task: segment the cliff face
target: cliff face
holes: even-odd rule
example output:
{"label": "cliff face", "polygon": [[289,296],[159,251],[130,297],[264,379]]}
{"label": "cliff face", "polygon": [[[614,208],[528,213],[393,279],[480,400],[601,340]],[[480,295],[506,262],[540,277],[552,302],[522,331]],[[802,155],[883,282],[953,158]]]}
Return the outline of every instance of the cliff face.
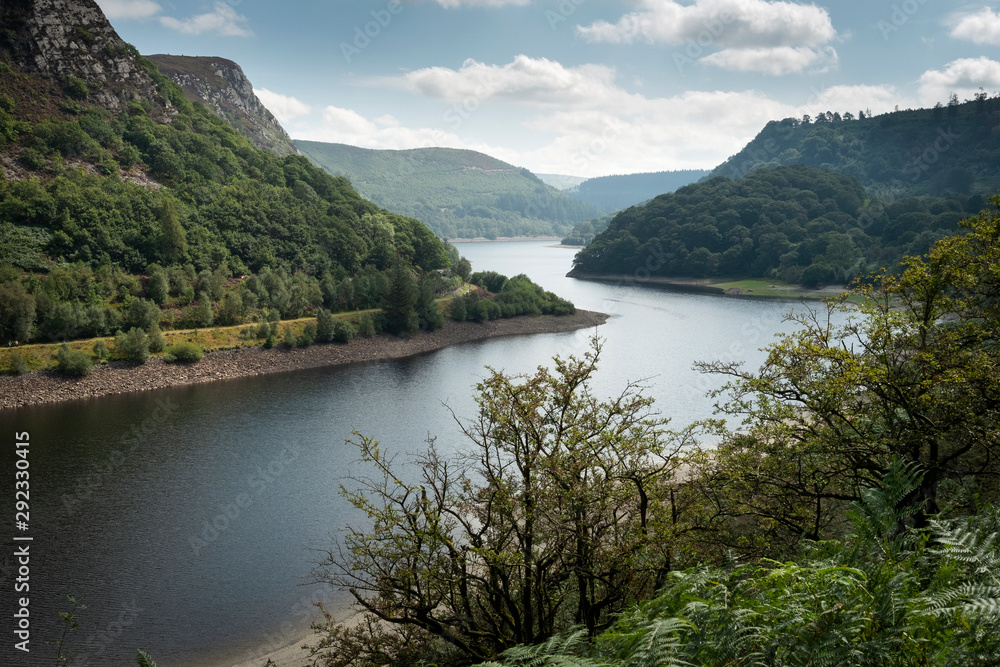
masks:
{"label": "cliff face", "polygon": [[254,93],[253,87],[238,64],[224,58],[176,56],[159,54],[148,56],[162,72],[180,86],[189,100],[202,102],[258,147],[281,156],[297,153],[291,139],[275,118]]}
{"label": "cliff face", "polygon": [[[85,95],[89,101],[113,110],[120,109],[133,99],[150,99],[166,109],[170,104],[161,98],[152,79],[139,63],[135,50],[120,38],[94,0],[4,0],[0,5],[0,50],[7,51],[12,62],[25,72],[49,79],[58,85],[73,86],[78,97]],[[80,87],[80,80],[87,88]]]}

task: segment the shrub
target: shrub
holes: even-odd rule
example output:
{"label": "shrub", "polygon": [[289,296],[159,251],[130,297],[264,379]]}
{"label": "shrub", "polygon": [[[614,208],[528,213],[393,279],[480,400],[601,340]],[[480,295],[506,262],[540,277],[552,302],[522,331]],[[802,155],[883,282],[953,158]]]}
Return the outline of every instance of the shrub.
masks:
{"label": "shrub", "polygon": [[57,369],[68,375],[79,377],[85,376],[92,370],[94,363],[92,358],[87,353],[80,350],[71,350],[67,343],[63,343],[60,347],[57,353]]}
{"label": "shrub", "polygon": [[152,353],[158,353],[163,351],[166,345],[166,342],[157,323],[153,323],[147,331],[149,344],[149,351]]}
{"label": "shrub", "polygon": [[376,331],[373,318],[367,314],[362,316],[360,322],[359,321],[358,333],[361,337],[368,338],[375,335]]}
{"label": "shrub", "polygon": [[9,356],[9,371],[16,375],[21,375],[30,371],[29,367],[26,361],[18,351],[12,351]]}
{"label": "shrub", "polygon": [[298,340],[291,325],[286,325],[283,330],[282,345],[286,348],[290,349],[296,347]]}
{"label": "shrub", "polygon": [[333,341],[335,322],[333,315],[324,309],[320,309],[317,313],[316,320],[316,341],[323,343],[328,343]]}
{"label": "shrub", "polygon": [[149,356],[149,340],[146,332],[140,329],[133,327],[127,334],[120,331],[116,334],[114,345],[116,357],[123,360],[140,363],[145,363]]}
{"label": "shrub", "polygon": [[354,326],[350,323],[342,319],[335,319],[333,337],[334,342],[341,343],[349,343],[355,336],[357,332]]}
{"label": "shrub", "polygon": [[314,343],[317,337],[317,324],[314,322],[307,322],[304,327],[302,334],[299,341],[300,346],[306,347]]}
{"label": "shrub", "polygon": [[193,342],[183,341],[176,344],[169,346],[164,357],[164,361],[171,363],[179,361],[182,362],[196,362],[202,359],[204,353],[202,348]]}
{"label": "shrub", "polygon": [[110,351],[106,344],[102,339],[94,343],[92,350],[94,357],[99,361],[106,361],[110,356]]}

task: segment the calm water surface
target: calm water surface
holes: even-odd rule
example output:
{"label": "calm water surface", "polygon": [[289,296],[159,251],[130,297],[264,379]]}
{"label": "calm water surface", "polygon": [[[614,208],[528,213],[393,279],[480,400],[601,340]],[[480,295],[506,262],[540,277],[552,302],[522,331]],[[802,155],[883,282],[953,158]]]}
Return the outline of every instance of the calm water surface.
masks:
{"label": "calm water surface", "polygon": [[[314,601],[338,610],[347,601],[340,594],[311,583],[310,569],[353,515],[337,495],[338,486],[355,470],[353,448],[345,442],[355,430],[377,437],[388,451],[419,452],[430,435],[445,452],[464,447],[449,409],[461,417],[474,416],[473,391],[486,366],[527,373],[553,356],[585,352],[594,330],[476,342],[401,361],[322,369],[1,412],[0,431],[6,437],[3,474],[12,481],[14,430],[30,432],[31,512],[30,574],[31,654],[13,651],[11,634],[15,600],[9,584],[4,584],[2,665],[52,665],[61,628],[58,612],[71,610],[68,594],[81,598],[88,607],[77,614],[80,627],[66,639],[74,665],[133,664],[136,647],[150,651],[161,665],[201,665],[245,659],[300,638],[315,614]],[[690,368],[695,360],[734,359],[759,364],[764,356],[758,351],[788,326],[782,320],[795,303],[669,292],[649,286],[594,283],[565,278],[574,252],[543,242],[457,244],[476,269],[524,274],[583,308],[609,313],[613,318],[597,332],[606,340],[595,389],[610,396],[629,381],[643,380],[659,411],[679,426],[711,415],[712,401],[704,396],[719,380],[701,376]],[[5,583],[16,577],[11,505],[8,501],[7,547],[0,563]]]}

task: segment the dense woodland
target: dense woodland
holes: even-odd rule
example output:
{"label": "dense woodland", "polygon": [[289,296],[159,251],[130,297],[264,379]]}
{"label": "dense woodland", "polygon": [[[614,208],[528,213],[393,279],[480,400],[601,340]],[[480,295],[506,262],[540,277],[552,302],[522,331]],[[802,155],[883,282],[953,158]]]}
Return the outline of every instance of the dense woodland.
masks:
{"label": "dense woodland", "polygon": [[[409,465],[386,457],[373,436],[355,438],[363,470],[340,491],[367,517],[352,523],[318,569],[316,578],[352,592],[363,620],[348,627],[327,616],[312,654],[319,664],[332,666],[435,664],[627,666],[650,665],[996,665],[1000,660],[1000,441],[1000,303],[1000,196],[960,234],[939,240],[924,257],[909,257],[902,267],[796,318],[801,328],[770,347],[767,362],[757,370],[726,362],[703,362],[700,369],[730,379],[718,392],[718,417],[734,417],[736,429],[720,419],[674,429],[635,383],[603,400],[589,386],[600,365],[601,341],[582,357],[555,358],[551,367],[517,378],[492,369],[477,388],[478,414],[460,423],[467,440],[467,452],[446,457],[432,441]],[[827,310],[849,314],[840,326]]]}
{"label": "dense woodland", "polygon": [[574,259],[574,271],[581,273],[626,274],[671,277],[764,277],[812,287],[830,283],[844,283],[878,269],[896,265],[904,255],[922,255],[937,240],[956,232],[960,219],[979,211],[986,201],[981,196],[951,195],[947,198],[911,197],[884,204],[872,198],[855,178],[820,169],[800,165],[756,170],[736,181],[717,176],[703,183],[689,185],[622,212]]}
{"label": "dense woodland", "polygon": [[331,173],[348,177],[359,192],[387,209],[423,220],[437,234],[445,238],[489,238],[523,236],[562,236],[576,223],[594,216],[599,212],[593,205],[579,201],[544,183],[529,171],[474,151],[440,148],[401,150],[373,150],[338,144],[296,140],[296,145],[302,153]]}
{"label": "dense woodland", "polygon": [[955,96],[945,105],[939,104],[931,109],[903,110],[874,116],[862,110],[858,114],[824,111],[815,115],[769,122],[746,147],[714,170],[711,174],[737,180],[756,168],[800,164],[827,169],[855,177],[874,196],[890,201],[903,197],[926,195],[941,197],[953,194],[993,194],[1000,185],[1000,99],[981,92],[972,100],[961,102]]}

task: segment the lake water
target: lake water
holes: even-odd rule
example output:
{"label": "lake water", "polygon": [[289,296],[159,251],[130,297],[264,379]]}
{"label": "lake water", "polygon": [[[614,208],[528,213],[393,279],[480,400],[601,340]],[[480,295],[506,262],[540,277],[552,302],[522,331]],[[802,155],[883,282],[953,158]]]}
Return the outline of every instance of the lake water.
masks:
{"label": "lake water", "polygon": [[[238,661],[298,639],[316,615],[314,601],[339,610],[347,600],[339,593],[310,582],[312,567],[352,515],[336,492],[355,469],[353,448],[344,442],[355,430],[377,437],[385,449],[402,453],[420,451],[430,435],[446,453],[464,446],[450,411],[461,417],[474,416],[473,392],[487,365],[514,373],[529,372],[555,356],[586,352],[593,330],[470,343],[406,360],[291,373],[0,412],[8,493],[14,489],[14,431],[30,433],[31,512],[30,533],[30,655],[12,650],[12,616],[17,609],[11,584],[3,586],[3,637],[0,665],[53,664],[62,627],[58,612],[72,609],[67,596],[82,598],[87,607],[76,615],[80,627],[65,639],[75,665],[133,664],[136,647],[147,650],[163,665],[202,665],[225,660]],[[566,278],[574,252],[543,242],[457,244],[476,269],[525,274],[580,307],[609,313],[612,318],[596,331],[605,341],[595,389],[610,396],[630,381],[643,380],[659,411],[679,427],[712,414],[712,401],[704,394],[720,382],[692,370],[694,360],[746,360],[756,367],[764,358],[759,349],[788,327],[783,318],[797,303],[673,292],[641,284],[594,283]],[[5,583],[16,577],[14,529],[10,522],[0,567]]]}

